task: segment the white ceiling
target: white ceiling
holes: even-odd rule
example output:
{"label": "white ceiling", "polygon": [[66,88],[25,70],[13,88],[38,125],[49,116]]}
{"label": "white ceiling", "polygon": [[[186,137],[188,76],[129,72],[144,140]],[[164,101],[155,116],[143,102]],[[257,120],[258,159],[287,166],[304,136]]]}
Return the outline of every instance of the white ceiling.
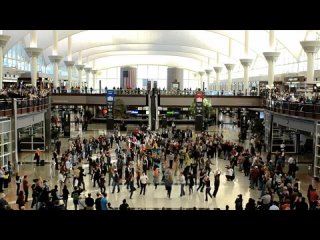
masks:
{"label": "white ceiling", "polygon": [[[159,64],[183,67],[196,70],[204,69],[213,66],[217,64],[217,51],[219,55],[220,64],[232,61],[239,64],[239,58],[244,57],[244,30],[136,30],[58,30],[58,53],[67,61],[68,47],[68,36],[72,36],[72,48],[73,60],[77,62],[80,50],[82,53],[82,63],[92,65],[92,61],[95,60],[95,68],[102,69],[112,66],[131,64]],[[299,42],[303,40],[313,40],[318,37],[318,31],[302,30],[294,31],[280,30],[275,32],[278,44],[282,44],[298,60],[301,55],[302,50]],[[263,58],[262,52],[267,51],[268,49],[269,34],[267,30],[249,30],[249,56],[254,59],[259,58]],[[53,30],[38,30],[38,47],[43,49],[43,55],[47,64],[49,63],[48,56],[52,54],[53,36]],[[12,36],[4,49],[5,52],[18,42],[21,41],[28,47],[30,44],[30,36],[31,30],[3,30],[3,34]],[[229,39],[232,39],[232,59],[229,59]]]}

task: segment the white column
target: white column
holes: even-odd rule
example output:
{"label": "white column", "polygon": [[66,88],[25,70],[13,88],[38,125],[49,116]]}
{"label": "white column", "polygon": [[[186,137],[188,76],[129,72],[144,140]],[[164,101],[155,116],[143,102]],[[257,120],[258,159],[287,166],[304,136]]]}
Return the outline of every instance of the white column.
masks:
{"label": "white column", "polygon": [[48,56],[49,59],[53,65],[54,71],[54,76],[53,81],[54,79],[53,83],[55,89],[56,88],[60,85],[58,84],[59,78],[59,64],[62,58],[62,56]]}
{"label": "white column", "polygon": [[271,89],[274,83],[274,65],[278,58],[280,54],[280,52],[275,52],[275,32],[274,30],[270,30],[269,33],[269,49],[272,51],[267,52],[263,52],[263,54],[265,57],[268,63],[268,85]]}
{"label": "white column", "polygon": [[235,66],[235,64],[229,63],[230,64],[225,64],[225,66],[228,71],[228,78],[226,88],[227,91],[231,91],[232,89],[232,72]]}
{"label": "white column", "polygon": [[265,57],[268,63],[268,86],[271,88],[273,86],[274,80],[274,64],[277,60],[280,54],[280,52],[264,52],[263,54]]}
{"label": "white column", "polygon": [[199,87],[202,91],[203,85],[203,76],[205,72],[201,71],[198,72],[200,76],[200,87]]}
{"label": "white column", "polygon": [[35,48],[31,47],[29,48],[25,48],[26,53],[27,53],[31,60],[31,82],[34,87],[36,87],[37,79],[37,59],[40,54],[42,50],[41,48]]}
{"label": "white column", "polygon": [[72,38],[70,35],[68,38],[68,61],[72,61]]}
{"label": "white column", "polygon": [[85,65],[79,64],[77,65],[75,65],[78,71],[78,79],[79,77],[78,81],[78,85],[81,89],[82,85],[82,70],[83,70]]}
{"label": "white column", "polygon": [[210,75],[212,71],[211,69],[207,69],[205,70],[207,77],[207,90],[212,90],[210,86]]}
{"label": "white column", "polygon": [[270,49],[274,50],[275,46],[275,32],[274,30],[270,30],[269,33],[269,45]]}
{"label": "white column", "polygon": [[216,89],[214,89],[219,91],[220,89],[220,72],[222,71],[222,67],[218,66],[216,66],[215,68],[214,66],[214,70],[216,73]]}
{"label": "white column", "polygon": [[69,36],[68,39],[68,58],[67,58],[68,60],[64,62],[68,70],[68,87],[71,91],[72,83],[72,71],[75,63],[74,62],[73,60],[72,62],[72,36]]}
{"label": "white column", "polygon": [[86,85],[89,89],[90,74],[92,69],[91,67],[85,67],[84,69],[86,73]]}
{"label": "white column", "polygon": [[53,46],[52,55],[58,55],[58,34],[57,30],[53,30]]}
{"label": "white column", "polygon": [[92,79],[93,83],[92,86],[93,90],[96,90],[96,75],[98,71],[99,70],[92,70]]}
{"label": "white column", "polygon": [[8,41],[9,41],[10,37],[11,36],[4,35],[0,35],[0,89],[4,88],[3,87],[3,49]]}
{"label": "white column", "polygon": [[33,30],[32,32],[31,30],[31,35],[30,48],[37,48],[37,30]]}
{"label": "white column", "polygon": [[319,51],[320,45],[320,41],[301,41],[300,43],[306,53],[308,58],[307,67],[307,83],[314,83],[314,60],[315,54]]}
{"label": "white column", "polygon": [[244,93],[246,90],[248,95],[249,93],[249,68],[253,60],[251,59],[240,59],[240,61],[244,69]]}
{"label": "white column", "polygon": [[245,47],[244,51],[246,58],[249,54],[249,32],[247,29],[245,32],[245,44],[244,48]]}

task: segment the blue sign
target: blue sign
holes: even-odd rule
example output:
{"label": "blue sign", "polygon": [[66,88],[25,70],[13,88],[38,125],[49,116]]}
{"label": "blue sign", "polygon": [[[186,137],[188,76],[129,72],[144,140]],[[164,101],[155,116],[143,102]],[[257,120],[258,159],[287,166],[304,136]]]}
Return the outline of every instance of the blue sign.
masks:
{"label": "blue sign", "polygon": [[106,97],[106,101],[109,102],[113,102],[114,101],[114,97],[115,93],[114,90],[107,90]]}

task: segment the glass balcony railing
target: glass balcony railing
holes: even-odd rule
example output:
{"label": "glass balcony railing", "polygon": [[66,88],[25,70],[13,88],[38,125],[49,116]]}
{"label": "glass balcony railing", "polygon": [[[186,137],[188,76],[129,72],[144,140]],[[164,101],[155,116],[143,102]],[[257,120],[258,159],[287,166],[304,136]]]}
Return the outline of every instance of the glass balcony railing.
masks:
{"label": "glass balcony railing", "polygon": [[263,106],[269,110],[280,113],[285,114],[296,116],[312,118],[316,119],[320,119],[320,104],[314,103],[293,102],[285,101],[281,100],[277,100],[263,99]]}

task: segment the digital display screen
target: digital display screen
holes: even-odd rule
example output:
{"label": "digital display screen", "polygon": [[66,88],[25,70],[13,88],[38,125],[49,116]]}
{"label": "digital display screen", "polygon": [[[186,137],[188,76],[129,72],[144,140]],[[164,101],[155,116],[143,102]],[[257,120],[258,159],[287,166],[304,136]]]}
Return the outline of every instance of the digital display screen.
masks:
{"label": "digital display screen", "polygon": [[265,118],[264,113],[265,112],[260,112],[259,117],[260,119],[264,119]]}

